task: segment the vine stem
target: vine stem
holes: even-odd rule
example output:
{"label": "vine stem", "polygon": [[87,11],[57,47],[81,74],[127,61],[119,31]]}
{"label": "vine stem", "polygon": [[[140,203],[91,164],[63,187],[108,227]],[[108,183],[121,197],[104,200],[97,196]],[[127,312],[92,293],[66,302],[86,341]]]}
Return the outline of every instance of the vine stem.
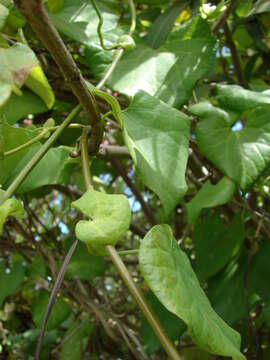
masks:
{"label": "vine stem", "polygon": [[77,105],[67,117],[59,127],[51,136],[41,147],[21,171],[11,184],[3,195],[0,199],[0,205],[10,197],[13,195],[16,190],[24,180],[26,177],[42,158],[46,154],[49,149],[54,143],[63,131],[69,124],[77,115],[81,111],[81,106]]}
{"label": "vine stem", "polygon": [[[116,50],[114,59],[105,75],[97,85],[96,88],[100,89],[104,86],[106,82],[110,77],[114,71],[116,67],[124,52],[124,49],[120,49]],[[132,36],[136,28],[136,9],[133,0],[128,0],[131,14],[131,23],[128,35]]]}
{"label": "vine stem", "polygon": [[111,259],[118,271],[123,281],[127,287],[129,291],[137,303],[140,309],[149,323],[160,342],[162,346],[167,353],[170,359],[175,360],[182,360],[178,352],[165,331],[163,327],[144,297],[142,293],[135,283],[128,271],[128,270],[116,250],[113,246],[107,245],[106,248],[109,255]]}
{"label": "vine stem", "polygon": [[[128,270],[121,258],[117,252],[114,246],[108,245],[107,244],[106,249],[111,260],[117,269],[123,281],[127,287],[131,295],[132,295],[141,311],[142,311],[156,335],[164,349],[167,353],[170,359],[175,360],[181,360],[181,358],[175,347],[171,341],[163,327],[144,297],[142,293],[135,283]],[[91,176],[89,166],[89,161],[87,149],[87,133],[84,128],[81,140],[81,156],[85,186],[88,191],[93,189],[91,180]]]}

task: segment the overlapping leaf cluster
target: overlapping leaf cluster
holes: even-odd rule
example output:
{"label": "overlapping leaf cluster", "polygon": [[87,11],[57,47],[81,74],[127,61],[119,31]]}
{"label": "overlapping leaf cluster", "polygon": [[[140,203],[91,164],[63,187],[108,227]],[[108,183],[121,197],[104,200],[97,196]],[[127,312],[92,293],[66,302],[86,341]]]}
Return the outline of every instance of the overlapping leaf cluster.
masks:
{"label": "overlapping leaf cluster", "polygon": [[[67,269],[66,280],[51,315],[44,340],[42,359],[85,359],[92,355],[110,359],[115,358],[161,359],[165,358],[158,341],[145,319],[139,316],[136,307],[106,258],[105,245],[116,245],[121,250],[139,249],[139,255],[129,255],[127,262],[139,285],[148,292],[146,296],[161,322],[185,359],[213,359],[217,356],[229,356],[236,360],[248,359],[257,354],[267,359],[270,349],[269,224],[270,107],[269,72],[270,32],[268,0],[236,1],[224,22],[218,23],[229,5],[225,2],[142,0],[135,1],[137,25],[134,37],[136,49],[125,52],[102,90],[95,88],[117,55],[117,50],[105,51],[101,46],[96,32],[98,17],[88,0],[45,1],[50,20],[60,33],[95,97],[103,116],[105,131],[100,152],[91,159],[91,173],[95,191],[85,192],[80,159],[69,156],[77,151],[82,128],[88,125],[83,113],[79,114],[8,200],[2,201],[5,192],[28,162],[76,105],[77,101],[49,54],[11,0],[0,0],[0,307],[0,321],[3,331],[0,335],[0,357],[22,359],[25,353],[33,354],[53,281],[75,234],[87,247],[80,243]],[[108,47],[117,42],[120,36],[127,33],[130,17],[126,1],[99,0],[98,4],[104,20],[102,31],[105,43]]]}

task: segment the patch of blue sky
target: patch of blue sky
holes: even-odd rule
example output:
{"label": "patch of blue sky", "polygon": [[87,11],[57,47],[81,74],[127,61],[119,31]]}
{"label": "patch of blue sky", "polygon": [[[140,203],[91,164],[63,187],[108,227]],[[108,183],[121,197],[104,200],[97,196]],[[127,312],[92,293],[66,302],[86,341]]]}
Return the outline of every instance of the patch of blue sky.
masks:
{"label": "patch of blue sky", "polygon": [[59,227],[61,232],[66,235],[70,233],[69,229],[66,224],[61,221],[58,223],[58,227]]}
{"label": "patch of blue sky", "polygon": [[232,131],[236,132],[237,131],[241,131],[243,128],[243,124],[241,120],[237,120],[239,121],[236,121],[232,127]]}

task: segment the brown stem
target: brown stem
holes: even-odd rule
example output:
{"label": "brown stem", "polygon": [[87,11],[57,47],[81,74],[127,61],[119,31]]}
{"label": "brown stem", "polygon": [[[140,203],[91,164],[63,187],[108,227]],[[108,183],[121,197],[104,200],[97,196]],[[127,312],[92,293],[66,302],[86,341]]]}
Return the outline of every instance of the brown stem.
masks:
{"label": "brown stem", "polygon": [[212,30],[216,35],[218,31],[222,26],[230,14],[233,10],[235,5],[236,5],[237,0],[231,0],[230,4],[228,6],[221,16],[219,17],[212,27]]}
{"label": "brown stem", "polygon": [[88,89],[80,71],[57,31],[51,22],[41,0],[15,0],[14,2],[16,6],[24,16],[47,48],[57,64],[66,80],[70,85],[73,92],[82,106],[85,112],[91,126],[91,139],[89,152],[96,153],[102,140],[103,130],[100,118],[100,114],[94,97]]}
{"label": "brown stem", "polygon": [[121,176],[133,193],[138,201],[139,201],[142,207],[142,209],[152,225],[158,224],[157,220],[150,207],[144,200],[141,193],[136,187],[126,172],[125,169],[120,161],[116,159],[111,159],[111,162],[113,166]]}
{"label": "brown stem", "polygon": [[239,84],[247,88],[248,86],[243,74],[240,61],[236,47],[232,38],[232,35],[229,27],[227,22],[225,21],[223,26],[227,44],[230,49],[231,53],[232,60],[234,67],[234,71],[237,78]]}

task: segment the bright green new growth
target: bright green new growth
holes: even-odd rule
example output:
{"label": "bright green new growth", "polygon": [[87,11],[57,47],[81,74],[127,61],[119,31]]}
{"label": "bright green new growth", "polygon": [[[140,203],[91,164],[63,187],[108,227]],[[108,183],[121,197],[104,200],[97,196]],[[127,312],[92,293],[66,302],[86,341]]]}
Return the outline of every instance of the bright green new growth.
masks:
{"label": "bright green new growth", "polygon": [[12,198],[7,200],[2,204],[1,203],[1,196],[6,192],[0,189],[0,235],[2,232],[3,226],[9,215],[14,216],[17,218],[22,218],[24,213],[24,209],[21,203],[17,200]]}
{"label": "bright green new growth", "polygon": [[132,50],[136,48],[136,44],[134,40],[130,35],[126,34],[125,34],[121,36],[120,36],[117,41],[117,44],[119,48],[122,48],[126,50]]}
{"label": "bright green new growth", "polygon": [[139,254],[139,262],[141,271],[150,288],[165,307],[184,321],[193,340],[203,349],[213,354],[226,356],[230,356],[235,360],[242,360],[246,357],[240,353],[240,335],[226,324],[215,312],[201,287],[188,259],[187,255],[181,251],[177,242],[174,238],[171,230],[168,225],[156,225],[147,234],[141,244]]}
{"label": "bright green new growth", "polygon": [[76,236],[87,245],[90,251],[96,254],[104,254],[105,250],[105,246],[110,245],[115,246],[117,243],[129,228],[131,219],[131,212],[128,200],[124,195],[112,194],[107,194],[96,191],[87,191],[81,198],[72,203],[72,206],[83,213],[84,215],[88,217],[88,220],[82,220],[77,223],[75,230]]}

